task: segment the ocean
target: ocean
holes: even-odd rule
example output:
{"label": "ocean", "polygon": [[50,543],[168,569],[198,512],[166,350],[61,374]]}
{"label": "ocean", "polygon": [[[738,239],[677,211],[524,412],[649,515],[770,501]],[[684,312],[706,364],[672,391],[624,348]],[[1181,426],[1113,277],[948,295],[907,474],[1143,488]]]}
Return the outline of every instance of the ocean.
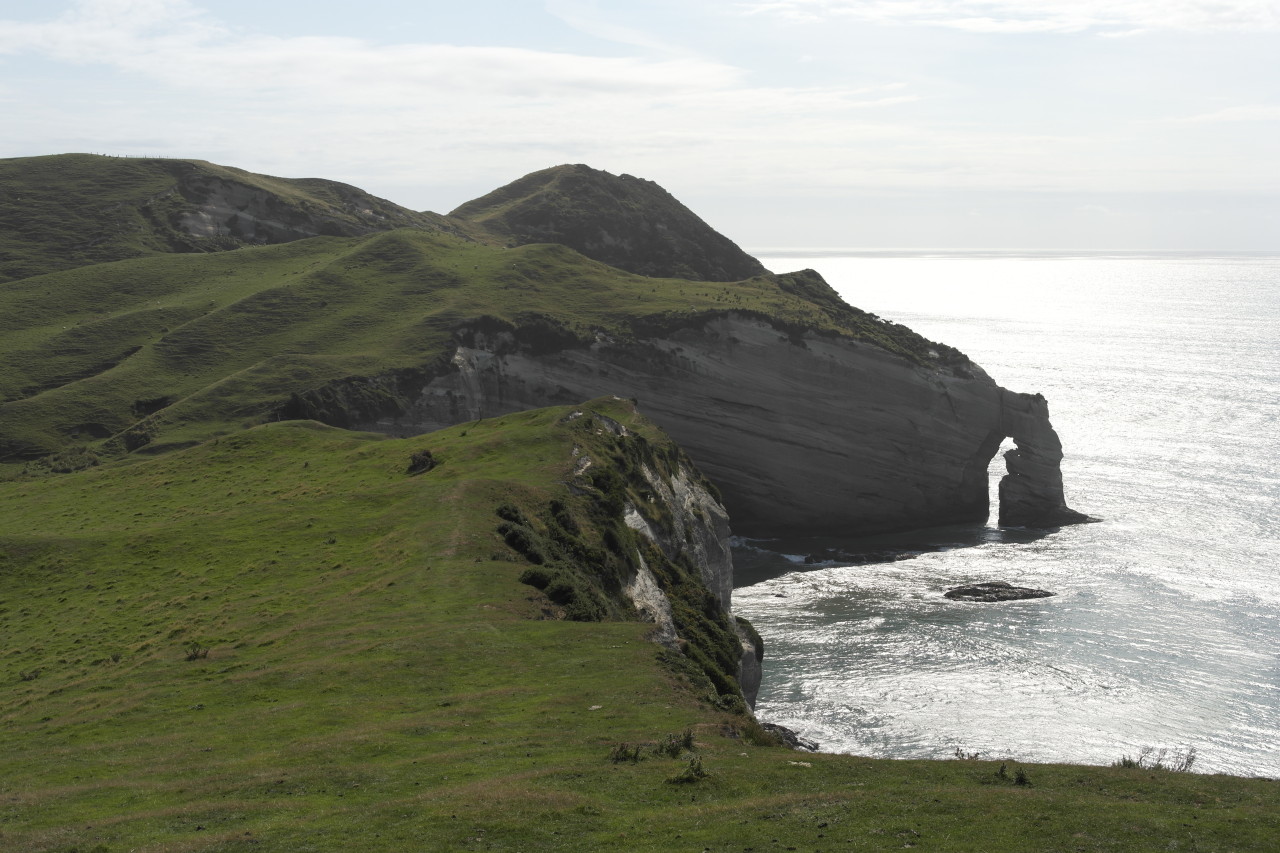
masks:
{"label": "ocean", "polygon": [[[961,349],[1007,389],[1045,394],[1066,455],[1063,470],[1068,504],[1103,521],[1046,532],[997,528],[994,521],[859,541],[740,542],[733,609],[753,621],[766,643],[764,678],[757,707],[759,718],[796,729],[827,751],[896,758],[950,758],[959,752],[1014,760],[1107,764],[1148,749],[1195,757],[1193,771],[1280,777],[1280,257],[1260,255],[818,252],[760,257],[774,271],[815,268],[852,304]],[[1052,598],[994,604],[951,602],[941,593],[962,583],[995,580],[1052,590]],[[836,547],[846,556],[807,566],[805,555],[825,556]],[[1004,465],[998,453],[992,465],[992,498]]]}

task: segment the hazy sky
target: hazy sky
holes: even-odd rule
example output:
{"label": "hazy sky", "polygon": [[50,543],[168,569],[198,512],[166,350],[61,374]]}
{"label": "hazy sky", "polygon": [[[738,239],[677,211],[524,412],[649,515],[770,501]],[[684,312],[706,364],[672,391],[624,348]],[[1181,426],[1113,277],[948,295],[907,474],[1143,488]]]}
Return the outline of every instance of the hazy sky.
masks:
{"label": "hazy sky", "polygon": [[1280,0],[451,0],[308,0],[0,0],[0,158],[77,151],[200,158],[270,174],[343,180],[407,206],[442,212],[537,168],[573,161],[655,180],[744,247],[986,247],[1088,249],[1280,250]]}

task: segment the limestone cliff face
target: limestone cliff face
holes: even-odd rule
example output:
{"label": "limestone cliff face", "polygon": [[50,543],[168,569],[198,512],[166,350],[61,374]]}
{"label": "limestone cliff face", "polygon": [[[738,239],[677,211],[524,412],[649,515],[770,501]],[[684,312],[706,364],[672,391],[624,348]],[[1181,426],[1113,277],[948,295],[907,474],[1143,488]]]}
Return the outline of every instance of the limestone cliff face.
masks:
{"label": "limestone cliff face", "polygon": [[1003,454],[1008,472],[999,484],[1000,507],[999,520],[1000,525],[1040,527],[1085,522],[1091,518],[1066,506],[1060,465],[1063,455],[1060,439],[1049,425],[1047,400],[1041,395],[1013,394],[1006,391],[1002,398],[1002,432],[1017,438],[1018,447]]}
{"label": "limestone cliff face", "polygon": [[[680,620],[664,582],[670,587],[673,564],[691,569],[713,599],[700,608],[703,618],[711,618],[737,638],[738,647],[735,679],[747,704],[753,708],[761,679],[762,643],[749,624],[732,615],[733,566],[728,513],[706,479],[683,453],[658,453],[623,424],[601,413],[583,408],[569,417],[583,420],[595,431],[613,434],[619,441],[636,443],[627,455],[636,477],[646,488],[631,491],[623,507],[623,522],[657,549],[658,554],[650,553],[656,564],[650,565],[641,549],[634,554],[633,571],[623,581],[621,589],[641,618],[655,625],[652,640],[674,651],[682,651],[689,638],[681,636]],[[591,492],[594,469],[609,463],[575,447],[574,479],[580,491]],[[629,470],[619,474],[628,479]]]}
{"label": "limestone cliff face", "polygon": [[1010,474],[1002,488],[1002,523],[1047,527],[1086,519],[1065,506],[1059,469],[1061,448],[1042,398],[1006,391],[970,362],[964,369],[926,367],[875,346],[838,335],[782,330],[761,317],[728,313],[654,337],[622,341],[600,336],[590,344],[536,352],[505,331],[462,333],[449,370],[424,383],[398,415],[359,425],[392,433],[420,432],[515,411],[613,394],[636,398],[642,411],[673,437],[721,490],[736,533],[760,536],[797,533],[856,535],[982,519],[988,514],[987,466],[1005,436],[1012,436],[1019,448],[1008,456]]}

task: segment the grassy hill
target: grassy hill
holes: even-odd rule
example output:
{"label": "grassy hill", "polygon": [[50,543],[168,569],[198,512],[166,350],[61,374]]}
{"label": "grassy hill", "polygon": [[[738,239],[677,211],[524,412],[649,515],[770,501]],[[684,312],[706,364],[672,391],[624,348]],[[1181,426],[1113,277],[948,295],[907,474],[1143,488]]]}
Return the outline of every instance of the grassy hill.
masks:
{"label": "grassy hill", "polygon": [[715,281],[741,280],[766,273],[763,265],[716,231],[656,183],[627,175],[617,176],[579,164],[559,166],[535,172],[455,209],[450,219],[473,222],[514,244],[560,243],[610,265],[644,275]]}
{"label": "grassy hill", "polygon": [[[798,753],[768,743],[749,718],[720,710],[707,679],[644,638],[649,625],[632,621],[576,622],[552,618],[557,605],[519,579],[529,564],[503,543],[498,510],[513,505],[535,520],[556,500],[577,520],[583,542],[603,548],[602,519],[590,487],[570,489],[575,446],[608,460],[613,436],[556,408],[516,415],[410,439],[386,439],[300,422],[271,424],[137,464],[0,484],[0,618],[5,626],[0,699],[0,848],[15,851],[267,851],[803,849],[1076,850],[1267,850],[1280,830],[1280,786],[1273,782],[1112,768],[1008,765],[983,761],[903,762]],[[598,401],[590,409],[626,424],[662,455],[665,439],[622,402]],[[410,476],[410,459],[427,449],[438,465]]]}
{"label": "grassy hill", "polygon": [[273,419],[289,397],[349,376],[375,377],[393,371],[442,369],[460,325],[484,317],[514,326],[531,326],[559,341],[589,341],[598,331],[621,337],[697,322],[713,313],[734,310],[769,316],[774,322],[856,336],[924,361],[955,351],[844,305],[815,274],[765,275],[739,282],[698,282],[643,277],[603,265],[561,245],[543,244],[504,249],[437,232],[404,229],[356,238],[317,238],[215,254],[172,254],[77,268],[0,285],[0,462],[32,459],[87,445],[106,455],[140,449],[156,452]]}
{"label": "grassy hill", "polygon": [[158,254],[225,251],[247,245],[279,243],[316,235],[351,236],[404,227],[460,232],[469,230],[438,215],[411,211],[346,184],[320,179],[287,179],[261,175],[197,160],[107,157],[82,153],[39,157],[0,159],[0,282],[97,263]]}

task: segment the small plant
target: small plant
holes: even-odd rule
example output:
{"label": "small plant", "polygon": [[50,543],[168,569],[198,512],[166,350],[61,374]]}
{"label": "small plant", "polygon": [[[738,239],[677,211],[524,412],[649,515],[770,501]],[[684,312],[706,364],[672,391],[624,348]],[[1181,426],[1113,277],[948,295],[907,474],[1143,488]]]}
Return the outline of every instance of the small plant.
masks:
{"label": "small plant", "polygon": [[678,774],[667,779],[667,782],[671,784],[690,784],[695,783],[709,775],[707,771],[703,768],[701,757],[697,755],[693,755],[689,759],[685,769]]}
{"label": "small plant", "polygon": [[33,681],[39,677],[40,673],[40,669],[35,669],[30,671],[20,671],[19,676],[21,681],[26,682]]}
{"label": "small plant", "polygon": [[184,645],[184,649],[186,653],[185,660],[190,661],[207,658],[210,649],[197,641],[191,640]]}
{"label": "small plant", "polygon": [[1158,749],[1151,746],[1141,747],[1136,756],[1124,755],[1111,765],[1119,768],[1159,770],[1171,772],[1189,772],[1197,759],[1197,752],[1194,746],[1183,749],[1172,750],[1162,747]]}
{"label": "small plant", "polygon": [[629,762],[634,764],[642,760],[641,747],[638,745],[633,746],[625,743],[619,743],[612,748],[609,755],[610,760],[616,764],[625,762]]}
{"label": "small plant", "polygon": [[1015,772],[1014,779],[1014,784],[1020,786],[1030,786],[1031,782],[1027,774],[1023,768],[1019,767]]}
{"label": "small plant", "polygon": [[973,761],[978,760],[981,754],[979,751],[966,752],[957,746],[954,751],[954,758],[957,760]]}
{"label": "small plant", "polygon": [[693,732],[687,728],[680,735],[668,734],[654,747],[655,754],[676,758],[684,752],[692,750],[694,745]]}

